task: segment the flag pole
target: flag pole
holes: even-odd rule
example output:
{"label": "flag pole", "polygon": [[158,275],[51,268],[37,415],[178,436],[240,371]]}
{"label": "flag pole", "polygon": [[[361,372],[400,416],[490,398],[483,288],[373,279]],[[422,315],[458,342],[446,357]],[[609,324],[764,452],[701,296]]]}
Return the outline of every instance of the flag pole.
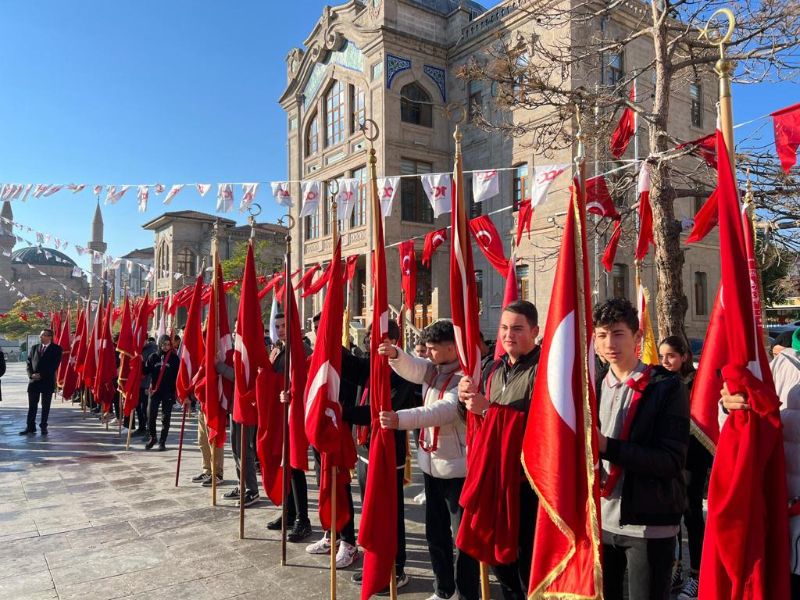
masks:
{"label": "flag pole", "polygon": [[[212,238],[213,253],[212,262],[212,295],[213,309],[216,310],[218,305],[218,298],[219,292],[217,282],[217,270],[219,262],[217,231]],[[217,480],[216,475],[217,453],[217,448],[216,440],[211,444],[212,458],[211,488],[212,506],[217,506]],[[240,504],[243,508],[244,500],[244,494],[242,488],[240,488]],[[244,474],[244,464],[242,462],[240,472]],[[207,383],[210,374],[206,372]],[[217,337],[216,331],[211,334]],[[218,328],[218,321],[216,325]]]}
{"label": "flag pole", "polygon": [[[330,594],[331,600],[337,600],[336,578],[336,574],[337,504],[336,500],[337,492],[337,475],[338,465],[331,465],[331,483],[332,487],[331,500],[331,513],[330,517],[331,525],[330,531],[331,537],[330,566]],[[333,261],[336,254],[336,249],[338,242],[338,229],[337,206],[336,197],[339,191],[339,187],[338,182],[334,179],[330,179],[325,182],[326,188],[326,193],[331,194],[331,200],[329,216],[331,222],[332,242],[331,247],[332,255],[331,260]],[[333,270],[339,268],[339,265],[331,265],[331,272],[333,277]]]}
{"label": "flag pole", "polygon": [[[119,412],[118,425],[118,436],[121,437],[122,433],[122,426],[124,419],[124,407],[125,403],[124,386],[124,379],[122,378],[125,362],[128,357],[125,353],[121,353],[120,364],[118,371],[117,384],[117,391]],[[127,295],[128,287],[126,283],[123,289],[123,300],[127,302]],[[129,444],[130,435],[128,435],[128,440],[127,444]],[[122,315],[120,315],[120,321],[122,324]],[[131,413],[131,425],[133,413]],[[130,433],[130,423],[128,429]]]}
{"label": "flag pole", "polygon": [[[291,245],[292,239],[291,232],[295,222],[294,218],[287,213],[287,228],[284,270],[284,314],[285,330],[284,355],[284,395],[289,395],[291,386],[290,378],[291,360],[291,340],[292,330],[291,326],[292,318],[291,312],[293,304],[290,295],[294,293],[291,284]],[[283,403],[283,433],[281,470],[282,484],[281,527],[281,566],[286,566],[287,544],[287,522],[288,514],[287,499],[289,491],[290,462],[289,453],[289,429],[288,425],[289,411],[289,403]],[[277,294],[277,290],[273,290],[273,294]],[[273,340],[276,344],[280,340]]]}

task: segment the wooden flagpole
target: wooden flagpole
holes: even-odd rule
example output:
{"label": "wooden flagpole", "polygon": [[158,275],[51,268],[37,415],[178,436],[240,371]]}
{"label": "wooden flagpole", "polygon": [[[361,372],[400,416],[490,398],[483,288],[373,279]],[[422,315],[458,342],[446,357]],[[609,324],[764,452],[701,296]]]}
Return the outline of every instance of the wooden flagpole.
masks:
{"label": "wooden flagpole", "polygon": [[[286,291],[284,305],[285,338],[284,347],[284,395],[289,395],[291,387],[290,377],[291,361],[291,337],[294,333],[291,328],[292,318],[291,312],[293,304],[289,294],[294,292],[291,286],[291,244],[292,238],[291,233],[295,223],[294,217],[287,213],[287,229],[284,271],[284,287]],[[287,525],[288,512],[287,499],[289,492],[290,465],[289,448],[289,430],[288,426],[289,410],[289,404],[284,402],[283,409],[282,422],[283,430],[282,457],[281,463],[282,471],[281,536],[281,566],[286,566],[287,544]],[[273,294],[277,294],[277,289],[273,289]],[[279,340],[273,340],[276,345]]]}
{"label": "wooden flagpole", "polygon": [[[217,268],[219,263],[217,231],[212,238],[213,257],[212,264],[212,295],[213,309],[216,310],[218,303],[218,297],[219,291],[217,285]],[[211,475],[212,479],[211,493],[212,497],[212,506],[217,506],[217,486],[216,475],[217,453],[216,441],[211,444],[212,460],[212,471]],[[244,472],[244,464],[240,464],[240,472]],[[243,495],[239,497],[243,501]],[[215,325],[218,327],[218,323]],[[216,336],[216,332],[213,334]]]}
{"label": "wooden flagpole", "polygon": [[[336,569],[337,511],[337,504],[336,500],[337,492],[337,475],[338,465],[331,465],[331,483],[332,487],[331,498],[331,525],[330,532],[331,536],[330,565],[330,590],[331,600],[336,600],[337,596],[336,581]],[[331,193],[331,198],[329,218],[331,222],[332,240],[332,254],[331,261],[335,258],[339,235],[338,228],[337,203],[336,198],[339,191],[339,186],[337,180],[328,180],[326,183],[326,193]],[[331,271],[332,277],[338,265],[331,265]]]}

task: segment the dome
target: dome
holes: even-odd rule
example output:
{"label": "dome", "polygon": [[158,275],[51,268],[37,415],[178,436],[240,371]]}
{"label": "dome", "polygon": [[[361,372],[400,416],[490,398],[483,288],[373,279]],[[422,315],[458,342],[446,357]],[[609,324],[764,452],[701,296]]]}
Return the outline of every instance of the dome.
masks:
{"label": "dome", "polygon": [[[77,266],[73,260],[63,253],[52,248],[41,247],[42,253],[37,252],[38,246],[23,248],[16,250],[12,254],[12,263],[22,263],[34,265],[57,266],[67,266],[71,268]],[[45,252],[50,254],[49,259]],[[59,259],[57,262],[56,257]]]}
{"label": "dome", "polygon": [[[412,0],[412,2],[428,9],[439,13],[443,15],[448,15],[460,7],[460,0]],[[466,3],[466,8],[480,14],[486,12],[485,8],[477,2],[473,0],[468,0]]]}

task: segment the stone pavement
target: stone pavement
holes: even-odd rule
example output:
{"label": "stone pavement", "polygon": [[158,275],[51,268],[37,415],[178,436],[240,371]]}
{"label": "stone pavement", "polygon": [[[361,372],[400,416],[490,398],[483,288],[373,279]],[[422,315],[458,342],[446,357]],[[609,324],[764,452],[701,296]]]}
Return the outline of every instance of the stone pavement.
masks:
{"label": "stone pavement", "polygon": [[[0,598],[17,600],[130,598],[156,600],[245,598],[292,599],[321,599],[329,597],[329,557],[306,555],[304,545],[322,536],[316,511],[317,490],[312,472],[308,477],[311,518],[316,530],[308,542],[288,545],[287,567],[280,567],[280,537],[264,527],[279,511],[266,498],[246,511],[246,540],[238,541],[238,509],[221,497],[236,484],[230,447],[226,446],[226,482],[218,491],[218,507],[211,507],[211,490],[191,483],[188,479],[200,471],[200,454],[196,444],[196,419],[188,417],[179,488],[174,485],[181,414],[175,411],[166,452],[146,451],[138,439],[126,453],[124,440],[113,427],[109,432],[94,417],[83,418],[79,406],[53,399],[48,437],[17,435],[25,426],[27,405],[25,369],[23,363],[12,363],[2,381],[3,400],[0,404]],[[421,473],[415,470],[413,485],[406,490],[407,543],[409,584],[399,592],[407,600],[427,598],[432,592],[433,582],[424,534],[423,508],[410,501],[421,489]],[[359,588],[349,580],[361,567],[361,560],[338,575],[338,598],[359,599]],[[360,498],[355,484],[356,513],[360,515]]]}

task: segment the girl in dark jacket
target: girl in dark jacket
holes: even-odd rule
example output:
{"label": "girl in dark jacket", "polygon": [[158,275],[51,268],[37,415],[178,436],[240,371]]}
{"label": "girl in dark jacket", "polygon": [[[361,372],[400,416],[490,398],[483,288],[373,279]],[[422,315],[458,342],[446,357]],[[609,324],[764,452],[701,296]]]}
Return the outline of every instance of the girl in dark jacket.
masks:
{"label": "girl in dark jacket", "polygon": [[[703,498],[707,478],[713,462],[713,456],[702,444],[695,435],[690,435],[685,472],[687,487],[687,505],[683,519],[688,535],[690,570],[688,577],[684,580],[681,563],[682,555],[682,534],[678,532],[678,556],[673,574],[672,585],[673,591],[681,590],[678,596],[679,600],[694,600],[698,594],[701,557],[705,528],[703,512]],[[660,343],[659,350],[662,366],[668,370],[679,374],[691,393],[695,375],[695,370],[690,349],[685,339],[680,336],[669,336]]]}

